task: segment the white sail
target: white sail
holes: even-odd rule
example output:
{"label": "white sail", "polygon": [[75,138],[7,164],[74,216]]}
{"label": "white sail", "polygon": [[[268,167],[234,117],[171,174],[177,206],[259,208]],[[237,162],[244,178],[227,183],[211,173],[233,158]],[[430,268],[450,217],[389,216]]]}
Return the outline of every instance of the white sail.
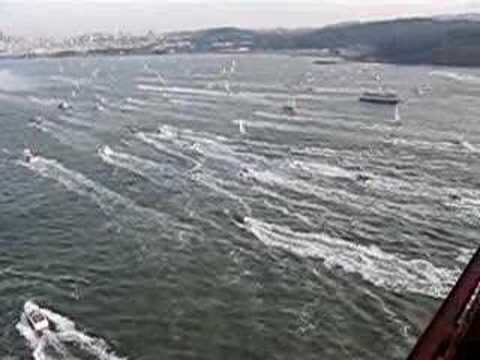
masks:
{"label": "white sail", "polygon": [[398,109],[400,109],[399,105],[396,105],[395,108],[395,115],[394,119],[396,122],[400,122],[401,120],[400,110]]}

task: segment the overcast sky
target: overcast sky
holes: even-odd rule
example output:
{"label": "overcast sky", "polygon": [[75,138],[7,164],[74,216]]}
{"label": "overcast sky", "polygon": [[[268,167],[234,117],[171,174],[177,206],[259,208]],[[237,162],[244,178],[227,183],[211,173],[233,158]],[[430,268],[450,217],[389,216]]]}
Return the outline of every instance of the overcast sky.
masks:
{"label": "overcast sky", "polygon": [[35,36],[63,36],[85,32],[102,31],[121,31],[133,33],[144,33],[150,29],[159,32],[223,26],[236,26],[253,28],[294,27],[318,27],[328,24],[348,21],[377,19],[407,16],[475,12],[480,12],[480,0],[256,0],[164,0],[156,0],[0,0],[0,30],[12,35]]}

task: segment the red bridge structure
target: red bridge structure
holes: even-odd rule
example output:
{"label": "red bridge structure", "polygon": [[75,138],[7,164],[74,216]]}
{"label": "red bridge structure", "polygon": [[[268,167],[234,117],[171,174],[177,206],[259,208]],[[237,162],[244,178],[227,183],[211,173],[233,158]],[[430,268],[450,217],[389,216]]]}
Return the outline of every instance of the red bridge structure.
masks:
{"label": "red bridge structure", "polygon": [[480,248],[479,248],[443,303],[409,355],[408,360],[480,360]]}

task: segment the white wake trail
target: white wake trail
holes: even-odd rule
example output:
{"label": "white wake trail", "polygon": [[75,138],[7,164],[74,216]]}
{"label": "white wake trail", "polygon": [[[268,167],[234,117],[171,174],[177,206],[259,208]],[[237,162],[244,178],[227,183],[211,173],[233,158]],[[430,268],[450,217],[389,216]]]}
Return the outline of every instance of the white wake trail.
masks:
{"label": "white wake trail", "polygon": [[317,234],[313,233],[296,232],[286,226],[275,225],[251,218],[246,218],[245,223],[249,231],[259,240],[268,246],[279,248],[296,255],[302,257],[322,260],[325,266],[331,270],[342,269],[344,272],[358,274],[366,281],[376,286],[400,293],[409,292],[439,298],[445,297],[451,287],[455,282],[460,273],[459,269],[440,268],[423,259],[406,259],[400,255],[388,253],[373,245],[365,245],[349,242],[338,238],[334,238],[324,233]]}
{"label": "white wake trail", "polygon": [[161,221],[166,217],[154,210],[142,207],[136,204],[131,200],[93,181],[82,174],[66,168],[62,164],[55,160],[36,156],[29,162],[19,162],[19,164],[42,176],[53,180],[61,184],[67,189],[92,200],[105,214],[128,223],[135,222],[135,218],[139,217],[146,221]]}
{"label": "white wake trail", "polygon": [[162,165],[150,160],[145,159],[129,154],[112,150],[109,146],[103,146],[97,151],[102,160],[110,165],[122,168],[146,178],[157,185],[164,186],[166,177],[172,177],[175,172],[173,167]]}

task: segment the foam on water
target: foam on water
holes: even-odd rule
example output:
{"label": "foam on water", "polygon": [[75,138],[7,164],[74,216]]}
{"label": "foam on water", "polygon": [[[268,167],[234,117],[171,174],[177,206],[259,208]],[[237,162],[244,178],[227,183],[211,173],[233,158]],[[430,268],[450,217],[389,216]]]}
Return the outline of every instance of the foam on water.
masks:
{"label": "foam on water", "polygon": [[60,82],[71,85],[77,88],[78,88],[82,85],[83,85],[87,84],[89,80],[85,78],[70,77],[62,75],[53,75],[49,78],[55,82]]}
{"label": "foam on water", "polygon": [[[286,207],[280,205],[274,204],[270,201],[264,198],[263,203],[266,207],[274,210],[290,218],[296,218],[301,222],[305,224],[305,225],[313,228],[315,225],[313,221],[308,217],[295,210],[291,210]],[[287,203],[291,203],[291,202],[287,200]]]}
{"label": "foam on water", "polygon": [[128,96],[125,100],[126,103],[136,105],[142,107],[147,106],[149,103],[146,101],[141,99],[129,97]]}
{"label": "foam on water", "polygon": [[192,163],[194,167],[199,163],[192,157],[185,154],[180,150],[175,148],[167,143],[165,143],[165,140],[171,140],[163,134],[154,134],[142,132],[135,133],[135,135],[138,139],[147,144],[153,147],[157,150],[178,159],[182,159],[188,163]]}
{"label": "foam on water", "polygon": [[147,92],[155,92],[165,94],[170,94],[173,96],[181,95],[198,96],[214,98],[233,98],[238,101],[240,100],[257,104],[271,105],[276,104],[270,100],[284,100],[289,98],[289,94],[271,94],[251,92],[231,92],[228,85],[226,89],[224,85],[222,90],[216,90],[205,88],[198,88],[171,86],[159,86],[144,84],[137,84],[137,89]]}
{"label": "foam on water", "polygon": [[165,186],[165,180],[167,177],[171,177],[178,173],[173,167],[164,165],[126,153],[115,151],[108,146],[104,146],[98,149],[98,153],[102,160],[108,164],[122,168],[137,174],[146,178],[152,182],[160,186]]}
{"label": "foam on water", "polygon": [[31,95],[33,96],[28,96],[28,100],[36,104],[38,104],[47,107],[57,106],[64,100],[59,98],[43,98],[36,96],[35,96]]}
{"label": "foam on water", "polygon": [[193,173],[191,176],[193,180],[212,190],[217,193],[225,196],[233,200],[241,205],[244,213],[250,215],[252,211],[250,206],[246,203],[242,197],[229,190],[225,188],[221,180],[218,179],[214,176],[208,174],[202,173]]}
{"label": "foam on water", "polygon": [[474,255],[476,250],[474,249],[462,248],[460,249],[459,250],[459,254],[456,258],[456,261],[463,264],[467,264],[473,256]]}
{"label": "foam on water", "polygon": [[62,114],[58,116],[58,119],[66,123],[79,127],[87,128],[91,128],[92,126],[93,125],[84,120],[70,115],[64,115]]}
{"label": "foam on water", "polygon": [[178,138],[178,132],[179,134],[178,128],[168,125],[163,125],[159,127],[158,131],[155,135],[159,138],[161,138],[167,140],[174,140]]}
{"label": "foam on water", "polygon": [[[180,130],[171,126],[161,127],[159,134],[142,134],[143,139],[153,144],[164,151],[172,152],[171,146],[167,147],[166,142],[175,145],[180,149],[190,149],[205,157],[204,164],[209,165],[208,160],[220,160],[229,166],[239,170],[239,175],[246,180],[255,180],[268,186],[277,185],[290,191],[307,196],[313,196],[324,201],[339,203],[355,209],[361,210],[368,206],[370,210],[379,213],[397,216],[400,211],[409,219],[409,214],[417,214],[425,209],[421,207],[407,207],[396,203],[394,196],[400,195],[408,197],[415,196],[427,197],[431,199],[440,200],[445,199],[445,190],[434,188],[430,184],[418,183],[412,184],[396,178],[377,175],[365,172],[351,171],[338,166],[311,160],[297,160],[282,162],[276,165],[266,162],[265,158],[241,154],[229,145],[229,140],[223,137],[201,132],[196,132],[186,129]],[[315,177],[336,178],[343,178],[355,182],[369,191],[360,195],[338,188],[325,188],[304,180],[304,174]],[[358,180],[359,175],[366,176],[367,180]],[[381,194],[381,201],[376,197]],[[272,165],[276,170],[271,169]]]}
{"label": "foam on water", "polygon": [[476,84],[480,84],[480,77],[474,76],[475,75],[463,74],[461,73],[448,71],[438,70],[439,71],[434,71],[430,72],[431,77],[432,76],[436,76],[448,79],[454,80],[465,83]]}
{"label": "foam on water", "polygon": [[455,282],[461,272],[457,269],[440,268],[423,259],[407,259],[400,255],[388,253],[375,246],[353,243],[321,233],[321,234],[297,232],[286,226],[275,225],[251,218],[246,218],[245,223],[248,230],[259,240],[268,246],[279,248],[301,257],[321,260],[326,267],[333,271],[340,269],[347,273],[358,274],[366,281],[376,286],[400,293],[410,292],[437,298],[443,298]]}
{"label": "foam on water", "polygon": [[341,178],[354,179],[356,174],[355,173],[336,166],[333,166],[328,164],[310,161],[293,160],[289,163],[292,168],[307,172],[312,175],[324,176],[328,177]]}
{"label": "foam on water", "polygon": [[176,93],[180,94],[199,95],[205,95],[217,97],[220,96],[226,96],[225,92],[209,90],[206,89],[192,88],[174,87],[158,86],[142,84],[138,84],[137,87],[139,90],[146,91],[165,93]]}
{"label": "foam on water", "polygon": [[[64,127],[56,123],[50,121],[44,120],[39,124],[36,123],[31,126],[41,131],[49,134],[55,139],[61,143],[68,146],[74,147],[80,144],[78,143],[88,144],[94,146],[98,143],[95,137],[82,131]],[[76,121],[76,119],[68,119],[72,121]]]}
{"label": "foam on water", "polygon": [[435,150],[437,151],[450,152],[461,151],[466,148],[459,142],[435,141],[431,141],[420,139],[393,138],[395,139],[385,139],[384,142],[389,143],[395,146],[411,147],[427,151]]}
{"label": "foam on water", "polygon": [[26,78],[18,75],[9,70],[0,70],[0,91],[13,92],[30,90],[33,84]]}
{"label": "foam on water", "polygon": [[479,154],[480,152],[480,147],[473,145],[467,141],[462,141],[461,144],[466,150],[473,154]]}
{"label": "foam on water", "polygon": [[160,128],[158,133],[141,133],[140,138],[144,141],[148,142],[152,145],[165,148],[164,144],[159,144],[158,141],[168,141],[179,149],[189,150],[210,160],[214,160],[221,161],[228,165],[237,167],[242,166],[247,159],[242,159],[240,155],[235,152],[229,145],[224,143],[229,140],[222,136],[192,131],[188,129],[184,129],[180,130],[171,126],[164,126]]}
{"label": "foam on water", "polygon": [[76,325],[72,320],[47,308],[42,308],[29,300],[24,306],[33,307],[42,313],[55,328],[55,331],[47,330],[40,335],[35,333],[29,325],[24,313],[21,314],[20,319],[16,326],[17,330],[26,340],[29,346],[33,350],[32,355],[35,360],[45,360],[62,359],[69,360],[78,359],[68,350],[69,346],[76,346],[86,353],[100,360],[125,360],[126,358],[117,356],[103,339],[94,337],[77,330]]}
{"label": "foam on water", "polygon": [[319,134],[323,132],[320,128],[313,126],[308,126],[299,124],[285,123],[272,122],[262,121],[252,121],[248,123],[250,128],[266,129],[270,129],[278,131],[290,133],[291,132],[299,134]]}
{"label": "foam on water", "polygon": [[19,164],[42,176],[53,180],[61,184],[67,189],[90,199],[106,214],[115,218],[121,217],[125,221],[129,223],[134,220],[131,215],[135,215],[147,220],[157,220],[164,219],[164,215],[157,212],[151,209],[141,207],[137,205],[131,200],[93,181],[82,174],[66,168],[62,164],[55,160],[36,156],[29,162],[18,161]]}
{"label": "foam on water", "polygon": [[359,202],[358,196],[350,195],[344,191],[338,189],[334,191],[333,190],[320,187],[303,180],[301,180],[278,171],[267,170],[262,170],[247,168],[244,176],[260,182],[268,186],[277,185],[296,193],[315,197],[324,201],[335,201],[341,203],[348,199],[349,201],[349,206],[354,206],[360,209],[362,205]]}
{"label": "foam on water", "polygon": [[[275,121],[270,127],[278,126],[278,120],[289,121],[295,123],[310,123],[313,125],[317,125],[321,124],[324,126],[328,124],[329,127],[352,131],[361,130],[365,130],[383,132],[392,128],[392,124],[384,123],[369,125],[358,120],[370,121],[370,118],[361,116],[357,114],[340,113],[320,112],[301,110],[299,114],[294,115],[290,115],[283,113],[278,113],[263,111],[255,111],[254,114],[257,118]],[[263,126],[267,127],[267,122],[257,122],[260,124],[266,124]],[[282,124],[283,128],[286,125]],[[311,129],[315,129],[313,126]]]}
{"label": "foam on water", "polygon": [[169,99],[169,103],[182,107],[190,109],[193,108],[197,109],[216,110],[218,109],[218,104],[212,103],[201,98],[197,97],[194,99],[190,98],[186,99],[181,98],[180,96],[176,96],[176,98],[173,98]]}
{"label": "foam on water", "polygon": [[136,105],[133,105],[128,103],[126,104],[120,104],[116,107],[122,112],[137,112],[142,110],[142,108]]}

